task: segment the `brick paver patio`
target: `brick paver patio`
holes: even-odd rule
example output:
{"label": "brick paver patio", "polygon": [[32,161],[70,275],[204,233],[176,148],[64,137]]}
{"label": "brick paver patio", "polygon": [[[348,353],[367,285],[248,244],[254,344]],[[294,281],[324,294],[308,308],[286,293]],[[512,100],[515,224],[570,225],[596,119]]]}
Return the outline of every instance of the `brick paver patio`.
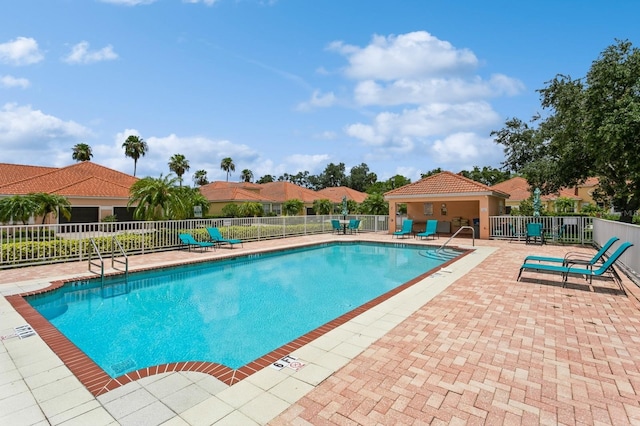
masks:
{"label": "brick paver patio", "polygon": [[[526,272],[521,282],[515,281],[522,259],[529,254],[560,256],[571,249],[593,254],[594,250],[586,247],[536,246],[498,241],[476,241],[476,245],[496,247],[496,251],[393,329],[270,421],[271,425],[321,425],[520,424],[615,425],[640,424],[640,289],[624,275],[622,289],[611,280],[594,280],[593,286],[579,278],[571,278],[567,287],[562,287],[559,277]],[[63,276],[86,275],[86,264],[82,262],[0,271],[0,288],[24,281],[23,291],[30,291],[31,281],[53,280]],[[146,268],[161,264],[193,261],[195,257],[209,258],[232,255],[243,251],[220,251],[195,255],[182,250],[132,257],[133,268]],[[275,240],[255,245],[266,249],[310,242],[318,239],[305,237],[294,240]],[[184,422],[190,411],[174,413],[173,424],[212,424],[196,416],[193,422]],[[233,424],[235,412],[223,419],[220,424]],[[12,400],[7,386],[0,402]],[[203,410],[213,412],[218,407],[206,405]],[[364,237],[387,240],[388,235]],[[471,244],[468,240],[455,240],[460,244]]]}
{"label": "brick paver patio", "polygon": [[561,255],[571,248],[560,246],[534,246],[482,241],[499,245],[500,249],[479,266],[459,280],[274,420],[271,425],[335,424],[345,425],[489,424],[608,425],[640,424],[640,306],[637,287],[624,276],[623,281],[627,294],[611,281],[594,280],[593,286],[578,278],[570,278],[570,283],[563,289],[557,276],[527,273],[521,282],[516,281],[519,265],[527,254]]}

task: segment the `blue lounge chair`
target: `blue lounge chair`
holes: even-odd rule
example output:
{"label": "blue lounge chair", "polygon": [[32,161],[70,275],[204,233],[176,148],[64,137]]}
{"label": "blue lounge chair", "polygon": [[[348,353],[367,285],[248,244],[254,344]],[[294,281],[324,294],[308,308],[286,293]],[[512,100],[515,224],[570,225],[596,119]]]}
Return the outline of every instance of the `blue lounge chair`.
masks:
{"label": "blue lounge chair", "polygon": [[555,263],[559,263],[564,266],[575,265],[583,265],[586,267],[593,269],[593,266],[600,261],[613,244],[620,239],[617,237],[611,237],[593,257],[589,259],[582,253],[569,252],[563,258],[553,257],[549,257],[532,255],[528,256],[524,259],[524,263],[528,263],[531,261]]}
{"label": "blue lounge chair", "polygon": [[207,230],[210,236],[211,242],[219,246],[223,244],[228,244],[232,249],[234,244],[240,244],[243,246],[242,240],[236,239],[228,239],[223,237],[218,228],[212,227],[208,227]]}
{"label": "blue lounge chair", "polygon": [[333,232],[338,234],[342,232],[343,230],[339,220],[335,219],[332,219],[331,222]]}
{"label": "blue lounge chair", "polygon": [[589,282],[591,283],[594,276],[601,276],[611,268],[615,278],[618,274],[612,268],[617,259],[630,247],[634,245],[628,241],[619,246],[617,250],[597,269],[572,266],[561,266],[539,263],[524,263],[521,267],[517,280],[519,281],[522,273],[525,270],[532,270],[538,272],[558,273],[562,275],[563,279],[563,287],[566,282],[569,275],[583,275],[589,278]]}
{"label": "blue lounge chair", "polygon": [[360,225],[361,220],[359,219],[350,219],[347,229],[348,229],[350,233],[357,233],[358,229]]}
{"label": "blue lounge chair", "polygon": [[399,238],[400,236],[411,235],[412,231],[413,224],[413,220],[409,219],[405,219],[402,225],[402,229],[393,233],[393,236],[395,236]]}
{"label": "blue lounge chair", "polygon": [[426,226],[425,231],[420,233],[416,234],[417,237],[424,238],[432,237],[433,240],[437,234],[437,225],[438,221],[436,220],[428,220],[426,224]]}
{"label": "blue lounge chair", "polygon": [[190,252],[191,247],[198,247],[203,251],[211,247],[215,248],[215,244],[210,242],[202,242],[195,240],[191,234],[182,233],[178,235],[182,244],[187,245]]}

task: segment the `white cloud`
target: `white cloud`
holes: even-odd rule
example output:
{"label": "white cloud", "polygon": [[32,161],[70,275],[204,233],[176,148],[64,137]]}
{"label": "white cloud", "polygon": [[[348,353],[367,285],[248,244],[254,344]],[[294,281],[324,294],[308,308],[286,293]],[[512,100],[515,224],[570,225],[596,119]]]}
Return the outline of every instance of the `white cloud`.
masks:
{"label": "white cloud", "polygon": [[301,103],[297,106],[297,110],[302,111],[306,111],[310,110],[314,108],[324,108],[332,106],[335,104],[337,99],[333,92],[322,94],[319,90],[315,90],[312,94],[311,98],[309,101]]}
{"label": "white cloud", "polygon": [[21,37],[17,37],[17,38],[8,42],[0,44],[0,62],[1,62],[13,65],[30,65],[44,60],[44,55],[39,50],[37,41],[33,38]]}
{"label": "white cloud", "polygon": [[389,112],[384,112],[377,115],[370,125],[358,123],[347,126],[346,133],[351,136],[362,140],[366,145],[377,146],[394,145],[405,137],[416,138],[423,138],[438,135],[443,135],[463,129],[482,127],[499,122],[500,118],[486,102],[469,102],[462,104],[426,104],[414,109],[407,109],[399,113]]}
{"label": "white cloud", "polygon": [[70,54],[63,58],[64,61],[68,63],[73,63],[88,64],[103,61],[114,60],[118,58],[118,55],[114,52],[113,47],[109,45],[97,51],[89,51],[89,42],[83,41],[75,45],[74,45]]}
{"label": "white cloud", "polygon": [[91,130],[73,121],[64,121],[59,118],[46,114],[39,110],[34,110],[30,105],[20,106],[14,103],[7,103],[0,110],[0,150],[31,151],[30,157],[33,157],[33,150],[39,151],[43,148],[43,144],[59,141],[68,141],[70,147],[84,138],[91,136]]}
{"label": "white cloud", "polygon": [[463,102],[505,95],[516,95],[524,90],[523,84],[518,80],[502,75],[497,75],[488,80],[483,80],[479,77],[467,79],[459,78],[441,78],[406,80],[400,79],[387,84],[378,83],[372,80],[366,80],[357,84],[354,90],[354,96],[357,103],[361,105],[382,105],[386,106],[408,104],[421,104],[439,102]]}
{"label": "white cloud", "polygon": [[297,154],[289,156],[284,159],[285,167],[289,174],[293,173],[294,174],[299,172],[315,170],[325,166],[330,159],[329,155],[324,154],[308,155]]}
{"label": "white cloud", "polygon": [[29,87],[30,83],[28,79],[22,78],[17,78],[10,75],[0,76],[0,87],[12,88],[15,87],[25,88]]}
{"label": "white cloud", "polygon": [[328,48],[345,56],[350,63],[344,72],[348,77],[359,80],[365,79],[388,80],[448,75],[453,73],[466,72],[477,67],[478,61],[475,55],[467,49],[456,49],[448,42],[440,40],[425,31],[418,31],[396,36],[392,35],[387,37],[375,35],[370,44],[364,48],[350,45],[346,45],[341,42],[332,42]]}
{"label": "white cloud", "polygon": [[444,166],[454,164],[458,166],[459,170],[470,169],[475,165],[481,165],[496,164],[503,159],[503,153],[499,146],[490,138],[481,137],[473,132],[462,132],[451,134],[442,139],[436,140],[431,147],[431,154],[436,161]]}

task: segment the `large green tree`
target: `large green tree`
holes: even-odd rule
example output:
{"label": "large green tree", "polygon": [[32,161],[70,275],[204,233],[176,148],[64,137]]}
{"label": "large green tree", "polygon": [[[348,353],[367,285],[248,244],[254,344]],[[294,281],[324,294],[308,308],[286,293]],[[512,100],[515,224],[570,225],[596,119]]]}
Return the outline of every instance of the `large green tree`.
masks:
{"label": "large green tree", "polygon": [[347,186],[347,177],[345,171],[345,163],[340,163],[337,165],[333,163],[329,163],[326,167],[322,174],[318,175],[319,183],[319,189],[323,189],[328,187],[332,187]]}
{"label": "large green tree", "polygon": [[179,182],[179,186],[182,186],[183,179],[182,177],[186,171],[188,171],[190,168],[189,162],[184,155],[180,154],[174,154],[170,159],[169,164],[168,162],[169,169],[177,175]]}
{"label": "large green tree", "polygon": [[377,175],[369,170],[368,164],[362,163],[360,165],[352,167],[350,171],[350,175],[348,181],[348,186],[353,189],[362,192],[366,192],[369,187],[376,183],[377,179]]}
{"label": "large green tree", "polygon": [[471,171],[464,170],[460,172],[460,175],[481,183],[488,186],[492,186],[496,184],[507,180],[511,178],[511,173],[508,171],[504,171],[496,168],[484,166],[481,170],[478,166],[474,166]]}
{"label": "large green tree", "polygon": [[129,135],[125,141],[122,146],[125,150],[125,156],[134,159],[134,171],[133,175],[136,176],[137,162],[140,157],[145,155],[149,149],[147,143],[142,138],[135,135]]}
{"label": "large green tree", "polygon": [[539,91],[541,95],[541,104],[546,114],[534,117],[530,125],[514,118],[507,120],[505,128],[492,132],[496,142],[504,145],[505,158],[504,166],[508,169],[522,174],[532,186],[540,187],[543,193],[551,193],[564,186],[573,186],[592,176],[598,177],[600,182],[599,192],[621,213],[621,221],[631,222],[633,214],[640,208],[640,162],[638,158],[638,147],[640,143],[640,51],[627,41],[618,41],[607,47],[593,63],[585,78],[574,79],[565,75],[558,75]]}
{"label": "large green tree", "polygon": [[72,149],[72,159],[79,162],[89,161],[93,155],[91,147],[85,143],[77,143]]}
{"label": "large green tree", "polygon": [[221,160],[220,167],[222,170],[226,172],[226,180],[228,183],[229,175],[231,172],[235,171],[235,165],[231,157],[226,157]]}

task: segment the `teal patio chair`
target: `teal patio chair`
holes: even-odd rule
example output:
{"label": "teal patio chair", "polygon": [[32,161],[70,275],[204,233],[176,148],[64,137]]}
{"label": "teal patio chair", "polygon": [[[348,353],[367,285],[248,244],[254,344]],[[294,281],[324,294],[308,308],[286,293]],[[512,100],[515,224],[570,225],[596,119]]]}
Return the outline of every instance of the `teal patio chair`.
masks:
{"label": "teal patio chair", "polygon": [[237,244],[241,244],[243,246],[242,240],[236,239],[228,239],[223,237],[218,228],[212,227],[207,227],[207,231],[209,234],[211,242],[219,246],[226,244],[233,248],[233,245]]}
{"label": "teal patio chair", "polygon": [[207,250],[210,247],[214,247],[215,250],[215,244],[210,242],[202,242],[195,240],[193,236],[185,233],[179,234],[179,238],[182,244],[187,246],[190,252],[192,247],[196,248],[197,247],[201,249],[201,251]]}
{"label": "teal patio chair", "polygon": [[521,267],[517,280],[519,281],[524,270],[531,270],[536,272],[557,273],[562,275],[563,287],[566,283],[569,275],[583,275],[589,279],[589,283],[591,283],[594,276],[601,276],[611,269],[614,279],[620,280],[617,274],[613,268],[614,264],[623,253],[634,244],[627,241],[619,246],[617,250],[597,269],[572,266],[559,266],[541,263],[524,263]]}
{"label": "teal patio chair", "polygon": [[416,237],[425,238],[432,237],[433,240],[437,234],[437,227],[438,221],[436,220],[428,220],[426,224],[426,226],[425,231],[420,233],[416,234]]}
{"label": "teal patio chair", "polygon": [[333,232],[337,234],[341,233],[343,230],[339,220],[335,219],[332,219],[331,222]]}
{"label": "teal patio chair", "polygon": [[588,256],[583,253],[571,252],[567,253],[564,257],[551,257],[532,255],[525,257],[524,263],[528,263],[531,261],[545,262],[562,264],[563,266],[576,265],[582,265],[591,269],[602,259],[613,244],[620,239],[617,237],[613,237],[608,240],[592,258],[588,258]]}
{"label": "teal patio chair", "polygon": [[545,244],[544,237],[543,229],[541,223],[527,223],[526,230],[525,243],[528,244],[532,241],[535,243],[539,238],[540,244]]}
{"label": "teal patio chair", "polygon": [[404,221],[402,225],[402,229],[399,231],[394,232],[393,235],[394,236],[398,238],[401,236],[403,237],[407,235],[411,235],[412,231],[413,224],[413,220],[409,219],[404,220]]}
{"label": "teal patio chair", "polygon": [[357,233],[358,230],[360,225],[361,220],[359,219],[350,219],[349,223],[347,228],[351,234],[356,233]]}

